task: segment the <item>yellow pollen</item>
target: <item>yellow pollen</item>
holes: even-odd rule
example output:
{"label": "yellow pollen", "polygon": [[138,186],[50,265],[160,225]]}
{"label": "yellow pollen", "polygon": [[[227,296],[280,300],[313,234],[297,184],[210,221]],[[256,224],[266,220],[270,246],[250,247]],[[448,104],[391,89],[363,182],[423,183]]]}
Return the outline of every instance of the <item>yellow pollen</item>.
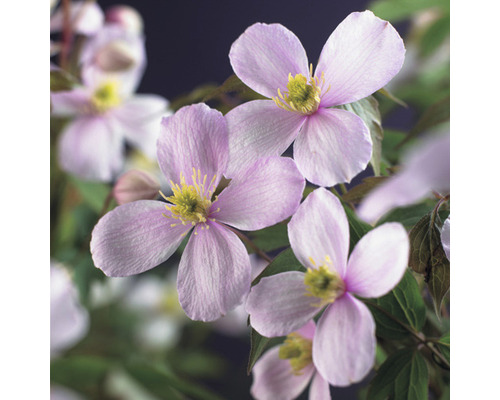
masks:
{"label": "yellow pollen", "polygon": [[[297,74],[293,77],[291,73],[288,75],[287,91],[282,94],[279,88],[278,91],[278,96],[273,98],[276,104],[281,108],[285,110],[307,115],[315,112],[318,108],[321,99],[320,97],[324,82],[324,73],[321,73],[321,78],[313,77],[312,72],[312,63],[310,66],[309,81],[303,74]],[[330,89],[328,88],[325,93]]]}
{"label": "yellow pollen", "polygon": [[[170,211],[170,215],[163,214],[165,217],[179,220],[179,223],[174,223],[170,225],[173,227],[180,224],[185,225],[190,224],[194,226],[202,222],[202,229],[208,229],[208,225],[205,224],[208,219],[213,221],[213,218],[208,218],[208,212],[212,203],[212,196],[216,188],[215,186],[216,174],[207,185],[207,175],[202,176],[200,170],[193,169],[193,173],[191,177],[191,184],[186,183],[186,179],[181,172],[180,177],[180,185],[170,181],[171,185],[173,196],[167,197],[160,191],[160,193],[169,204],[165,206],[168,211]],[[217,202],[217,195],[213,200]],[[193,233],[197,234],[197,230]]]}
{"label": "yellow pollen", "polygon": [[114,108],[122,103],[122,99],[119,95],[119,83],[115,81],[106,81],[97,88],[92,95],[91,100],[91,105],[94,111],[98,113],[104,113],[110,109]]}
{"label": "yellow pollen", "polygon": [[294,375],[302,375],[302,369],[309,365],[312,361],[312,341],[303,337],[303,336],[295,332],[288,335],[284,342],[279,349],[279,357],[282,359],[288,359],[290,363]]}
{"label": "yellow pollen", "polygon": [[[311,304],[314,306],[321,307],[327,304],[332,303],[345,291],[345,285],[343,281],[337,273],[332,271],[325,265],[321,265],[317,268],[308,268],[304,278],[304,283],[306,286],[306,291],[305,295],[318,298],[320,301],[316,304]],[[331,258],[326,255],[325,260],[326,263],[331,265]],[[314,261],[310,258],[311,262],[315,265]]]}

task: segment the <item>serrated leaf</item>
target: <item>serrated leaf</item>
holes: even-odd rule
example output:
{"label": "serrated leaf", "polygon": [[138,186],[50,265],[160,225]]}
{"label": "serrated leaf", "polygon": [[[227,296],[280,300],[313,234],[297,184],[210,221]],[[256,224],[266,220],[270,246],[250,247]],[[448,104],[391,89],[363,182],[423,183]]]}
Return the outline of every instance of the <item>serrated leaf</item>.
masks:
{"label": "serrated leaf", "polygon": [[416,272],[424,275],[431,295],[433,299],[436,313],[438,315],[444,297],[448,292],[450,285],[450,265],[442,247],[440,229],[441,222],[438,214],[429,213],[420,220],[410,232],[409,236],[410,240],[410,253],[409,266]]}
{"label": "serrated leaf", "polygon": [[342,200],[350,203],[357,204],[361,202],[367,194],[387,179],[387,177],[383,176],[374,176],[372,177],[368,177],[363,179],[361,183],[353,187],[346,193],[342,195]]}
{"label": "serrated leaf", "polygon": [[255,245],[265,252],[268,252],[289,246],[287,227],[287,223],[280,223],[258,231],[254,231],[249,233],[250,238],[251,238]]}
{"label": "serrated leaf", "polygon": [[301,271],[305,272],[305,269],[295,256],[290,247],[277,255],[274,259],[252,282],[252,286],[256,285],[262,278],[284,272],[293,271]]}
{"label": "serrated leaf", "polygon": [[425,361],[421,354],[415,349],[404,348],[391,355],[380,367],[375,377],[370,384],[367,398],[370,400],[385,400],[389,397],[394,400],[422,400],[427,398],[428,384],[428,369]]}
{"label": "serrated leaf", "polygon": [[265,350],[269,348],[279,344],[283,341],[283,337],[268,338],[261,335],[256,331],[252,327],[251,332],[251,346],[249,358],[247,368],[247,374],[250,374],[253,367],[258,359]]}
{"label": "serrated leaf", "polygon": [[376,176],[380,175],[380,165],[382,154],[382,142],[384,135],[381,123],[381,117],[378,105],[378,101],[372,95],[355,102],[339,106],[339,108],[352,112],[359,116],[365,123],[369,129],[373,145],[372,152],[372,157],[370,162]]}
{"label": "serrated leaf", "polygon": [[396,287],[387,294],[377,299],[370,299],[365,302],[370,309],[376,322],[376,330],[377,336],[388,339],[401,339],[409,335],[409,331],[401,323],[413,329],[417,332],[421,330],[425,322],[426,312],[426,308],[417,282],[408,269],[402,279]]}

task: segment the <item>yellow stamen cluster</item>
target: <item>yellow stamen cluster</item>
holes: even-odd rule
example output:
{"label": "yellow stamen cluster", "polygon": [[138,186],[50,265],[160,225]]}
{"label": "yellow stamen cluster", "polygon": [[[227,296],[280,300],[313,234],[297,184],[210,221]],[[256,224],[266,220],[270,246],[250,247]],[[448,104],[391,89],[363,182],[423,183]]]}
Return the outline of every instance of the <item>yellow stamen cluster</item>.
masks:
{"label": "yellow stamen cluster", "polygon": [[[208,218],[208,212],[212,204],[212,196],[216,188],[215,185],[216,176],[207,184],[207,175],[202,176],[200,170],[193,169],[192,180],[191,184],[186,183],[186,179],[181,172],[180,177],[180,185],[170,181],[173,196],[167,197],[161,192],[160,193],[170,204],[165,205],[166,209],[170,211],[170,215],[163,214],[165,217],[179,220],[181,224],[185,225],[189,223],[194,226],[199,223],[205,223]],[[178,223],[174,223],[170,225],[173,227],[178,225]],[[205,224],[202,229],[210,227]],[[216,195],[214,202],[218,199]]]}
{"label": "yellow stamen cluster", "polygon": [[312,114],[318,109],[322,88],[324,84],[324,73],[321,74],[321,78],[313,77],[312,72],[312,63],[310,67],[309,81],[303,74],[297,74],[293,77],[291,73],[289,73],[287,87],[288,91],[283,93],[278,88],[278,97],[272,98],[279,107],[285,110],[295,112],[302,114]]}
{"label": "yellow stamen cluster", "polygon": [[302,375],[302,369],[309,365],[312,361],[312,341],[303,337],[303,336],[295,332],[288,335],[283,344],[279,349],[279,357],[282,359],[288,359],[292,368],[294,375]]}
{"label": "yellow stamen cluster", "polygon": [[94,92],[91,98],[91,103],[93,110],[98,113],[103,113],[121,104],[122,100],[119,94],[119,87],[118,82],[114,81],[106,81],[99,86]]}
{"label": "yellow stamen cluster", "polygon": [[[304,283],[306,286],[306,291],[305,295],[308,296],[319,298],[320,302],[312,305],[320,307],[334,302],[336,298],[344,292],[345,288],[344,282],[337,273],[333,271],[325,265],[321,265],[317,268],[308,268],[304,278]],[[327,255],[325,258],[326,263],[331,264],[331,259]],[[314,261],[311,258],[311,262],[315,265]]]}

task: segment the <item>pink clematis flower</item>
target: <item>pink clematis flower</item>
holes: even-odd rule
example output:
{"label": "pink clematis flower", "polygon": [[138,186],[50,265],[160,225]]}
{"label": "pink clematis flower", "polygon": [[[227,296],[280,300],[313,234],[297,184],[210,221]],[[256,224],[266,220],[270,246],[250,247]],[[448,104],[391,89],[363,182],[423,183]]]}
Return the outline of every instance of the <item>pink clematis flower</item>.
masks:
{"label": "pink clematis flower", "polygon": [[[138,148],[151,158],[155,158],[155,147],[160,127],[161,117],[167,114],[168,101],[161,96],[149,94],[133,94],[132,89],[135,83],[101,74],[83,74],[83,85],[70,91],[55,92],[51,93],[52,115],[60,117],[74,117],[64,128],[59,139],[58,148],[59,163],[65,171],[87,180],[112,181],[124,166],[125,141]],[[123,76],[124,79],[135,79],[136,76]]]}
{"label": "pink clematis flower", "polygon": [[331,384],[337,386],[346,386],[361,380],[370,370],[374,362],[376,341],[374,320],[368,308],[353,295],[375,298],[384,295],[399,282],[406,269],[409,252],[409,241],[405,230],[400,223],[387,223],[369,232],[357,244],[348,259],[349,243],[349,226],[343,207],[335,196],[325,189],[319,188],[309,195],[293,216],[288,226],[288,231],[291,247],[298,260],[307,268],[307,272],[287,272],[264,278],[250,292],[246,305],[251,324],[260,334],[270,337],[286,335],[296,330],[325,308],[314,336],[312,351],[313,362],[320,374]]}
{"label": "pink clematis flower", "polygon": [[312,350],[316,327],[314,321],[310,321],[302,327],[289,335],[281,346],[270,349],[256,362],[253,371],[253,383],[251,389],[252,396],[258,400],[293,400],[301,394],[311,380],[309,391],[309,400],[331,400],[328,382],[324,379],[316,369],[312,357]]}
{"label": "pink clematis flower", "polygon": [[169,258],[189,232],[193,230],[180,261],[177,282],[180,304],[188,316],[193,320],[212,321],[218,319],[242,302],[250,287],[250,263],[248,254],[242,242],[226,224],[242,230],[258,230],[283,220],[295,212],[300,202],[305,182],[292,159],[275,157],[259,160],[247,170],[234,177],[228,186],[217,196],[213,194],[226,168],[228,159],[228,136],[226,120],[221,113],[202,104],[184,107],[171,117],[163,119],[161,133],[158,142],[158,159],[161,170],[171,183],[173,196],[166,198],[167,202],[143,200],[122,205],[105,215],[94,228],[90,245],[94,263],[109,276],[125,276],[137,274],[153,268]]}
{"label": "pink clematis flower", "polygon": [[383,184],[373,190],[362,202],[357,212],[360,218],[372,224],[376,222],[380,217],[393,208],[410,205],[423,199],[434,191],[445,195],[449,193],[450,187],[450,135],[446,133],[426,138],[424,142],[404,156],[404,166],[400,172]]}
{"label": "pink clematis flower", "polygon": [[253,90],[273,100],[256,100],[245,103],[231,110],[227,115],[230,137],[230,163],[227,174],[232,175],[257,157],[282,154],[294,140],[294,157],[300,170],[308,181],[321,186],[332,186],[338,183],[349,181],[366,167],[372,155],[372,143],[369,131],[361,118],[350,112],[332,107],[357,101],[371,94],[385,85],[398,73],[403,63],[405,50],[403,42],[396,30],[387,22],[375,17],[371,11],[352,13],[336,28],[323,47],[315,72],[309,66],[305,50],[297,37],[282,25],[257,23],[249,27],[232,45],[229,56],[232,67],[238,77]]}
{"label": "pink clematis flower", "polygon": [[[83,1],[73,1],[69,3],[69,10],[71,27],[73,32],[80,34],[89,36],[95,34],[103,26],[104,20],[104,14],[97,2],[89,2],[81,0]],[[63,30],[64,22],[64,13],[62,5],[51,15],[50,22],[50,32],[53,33],[59,32]],[[51,1],[51,10],[55,5]]]}

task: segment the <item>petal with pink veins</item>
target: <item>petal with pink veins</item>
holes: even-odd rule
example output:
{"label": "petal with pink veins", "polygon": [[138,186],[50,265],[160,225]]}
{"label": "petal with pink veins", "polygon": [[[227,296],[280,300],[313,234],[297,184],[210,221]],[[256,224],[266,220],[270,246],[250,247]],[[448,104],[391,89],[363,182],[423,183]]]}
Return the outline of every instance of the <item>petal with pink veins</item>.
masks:
{"label": "petal with pink veins", "polygon": [[236,75],[248,86],[257,92],[269,98],[276,97],[278,88],[283,92],[288,82],[288,77],[290,73],[294,76],[299,73],[307,77],[309,73],[307,55],[301,43],[295,34],[280,24],[272,24],[256,23],[248,28],[232,45],[229,54],[230,62]]}
{"label": "petal with pink veins", "polygon": [[229,148],[230,156],[228,168],[225,174],[228,177],[232,177],[252,164],[259,158],[271,156],[279,156],[288,148],[299,133],[306,117],[277,107],[273,101],[265,100],[255,100],[243,104],[235,108],[226,114],[229,133]]}
{"label": "petal with pink veins", "polygon": [[300,170],[306,179],[319,186],[333,186],[339,183],[348,182],[365,169],[372,156],[372,142],[369,131],[362,119],[353,113],[344,110],[320,108],[316,113],[309,116],[294,144],[294,157]]}
{"label": "petal with pink veins", "polygon": [[363,379],[371,369],[375,360],[375,348],[376,344],[375,331],[375,325],[372,315],[366,306],[358,300],[347,293],[327,308],[319,320],[313,344],[313,361],[319,373],[333,386],[348,386]]}
{"label": "petal with pink veins", "polygon": [[371,94],[385,86],[399,71],[403,64],[405,52],[404,44],[400,36],[390,23],[377,17],[370,11],[351,13],[338,25],[325,44],[320,56],[316,71],[316,77],[324,73],[325,81],[325,86],[330,88],[322,97],[321,105],[325,107],[349,103],[359,100]]}
{"label": "petal with pink veins", "polygon": [[409,254],[409,241],[407,232],[400,223],[386,223],[372,230],[362,237],[353,250],[349,259],[345,279],[347,290],[362,297],[375,298],[382,296],[394,288],[401,279],[407,267]]}
{"label": "petal with pink veins", "polygon": [[217,220],[243,230],[251,231],[261,229],[275,224],[287,218],[295,212],[300,203],[305,185],[304,179],[291,158],[277,157],[271,157],[265,159],[261,159],[251,166],[244,172],[234,177],[227,188],[220,193],[218,201],[213,204],[211,208],[220,208],[220,211],[213,215]]}
{"label": "petal with pink veins", "polygon": [[91,94],[87,88],[76,88],[70,91],[51,92],[51,115],[58,117],[69,117],[84,114],[89,110]]}
{"label": "petal with pink veins", "polygon": [[169,258],[184,239],[184,234],[192,227],[180,224],[173,226],[174,219],[165,217],[161,214],[169,215],[163,202],[151,200],[141,200],[119,206],[102,217],[94,228],[90,244],[90,248],[95,266],[101,269],[107,276],[129,276],[144,272],[158,265]]}
{"label": "petal with pink veins", "polygon": [[321,376],[317,371],[313,377],[310,387],[309,392],[309,399],[320,400],[331,400],[330,390],[328,382],[324,379]]}
{"label": "petal with pink veins", "polygon": [[268,337],[284,336],[301,328],[317,314],[321,309],[315,305],[319,303],[320,299],[306,295],[307,291],[304,282],[304,278],[305,274],[301,272],[291,271],[263,278],[251,290],[246,303],[246,310],[250,315],[250,321],[253,328],[262,335]]}
{"label": "petal with pink veins", "polygon": [[180,262],[177,279],[177,286],[180,304],[189,318],[202,321],[213,321],[221,317],[241,303],[250,289],[251,275],[250,260],[244,245],[235,234],[217,223],[207,222],[208,229],[202,229],[199,224],[195,229],[196,234],[192,234],[185,249]]}
{"label": "petal with pink veins", "polygon": [[[324,262],[326,255],[330,258],[334,269],[342,278],[345,272],[349,248],[349,227],[345,212],[338,199],[330,192],[323,188],[318,188],[307,196],[294,215],[288,225],[288,234],[292,250],[299,261],[305,266],[311,268],[316,268]],[[315,265],[310,261],[314,259]]]}

